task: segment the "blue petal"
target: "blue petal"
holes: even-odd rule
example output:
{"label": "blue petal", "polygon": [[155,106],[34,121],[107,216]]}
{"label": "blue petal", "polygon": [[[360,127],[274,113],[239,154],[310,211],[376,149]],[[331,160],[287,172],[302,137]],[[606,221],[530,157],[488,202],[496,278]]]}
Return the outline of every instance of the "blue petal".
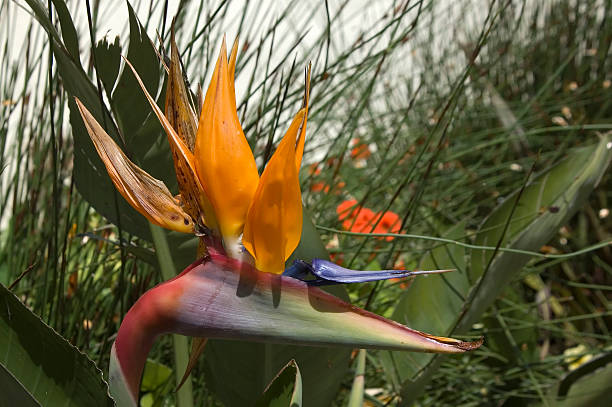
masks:
{"label": "blue petal", "polygon": [[312,274],[313,270],[311,265],[302,260],[295,260],[291,266],[285,269],[282,275],[292,277],[304,281]]}
{"label": "blue petal", "polygon": [[405,270],[381,270],[377,271],[363,270],[354,270],[345,268],[328,261],[321,259],[314,259],[312,263],[313,274],[322,279],[339,283],[355,283],[375,281],[409,276],[414,274],[413,272]]}
{"label": "blue petal", "polygon": [[[375,281],[419,275],[448,272],[453,270],[412,271],[404,270],[382,270],[378,271],[364,270],[355,270],[344,268],[326,260],[320,259],[313,259],[312,265],[300,260],[296,260],[293,265],[286,269],[283,275],[289,276],[306,282],[311,285],[323,285],[366,282]],[[312,274],[316,278],[309,278]]]}

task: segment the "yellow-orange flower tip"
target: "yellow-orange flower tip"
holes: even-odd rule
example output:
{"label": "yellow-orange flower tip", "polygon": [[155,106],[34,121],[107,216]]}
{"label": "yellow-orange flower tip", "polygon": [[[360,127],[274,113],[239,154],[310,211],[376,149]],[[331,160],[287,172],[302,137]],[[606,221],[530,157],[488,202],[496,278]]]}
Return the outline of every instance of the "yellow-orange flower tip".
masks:
{"label": "yellow-orange flower tip", "polygon": [[255,260],[255,266],[261,271],[279,274],[283,272],[285,262],[297,246],[300,240],[302,228],[302,205],[298,174],[295,164],[296,145],[295,141],[305,116],[305,109],[301,109],[294,118],[287,132],[281,141],[277,149],[266,166],[249,209],[245,225],[242,243]]}
{"label": "yellow-orange flower tip", "polygon": [[225,38],[205,98],[200,116],[195,148],[197,174],[212,205],[227,249],[232,252],[236,241],[242,232],[248,209],[256,190],[259,178],[254,157],[240,125],[235,106],[235,96],[228,63]]}
{"label": "yellow-orange flower tip", "polygon": [[310,93],[311,64],[309,63],[305,71],[305,89],[304,93],[303,104],[304,116],[299,135],[296,141],[295,163],[297,171],[299,172],[301,165],[305,143],[306,132],[308,113],[308,108]]}

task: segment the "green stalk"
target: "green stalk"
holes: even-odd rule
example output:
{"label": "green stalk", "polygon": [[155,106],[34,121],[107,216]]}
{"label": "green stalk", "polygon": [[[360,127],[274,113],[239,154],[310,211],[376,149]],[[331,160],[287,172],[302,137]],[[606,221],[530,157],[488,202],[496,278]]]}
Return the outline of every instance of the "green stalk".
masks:
{"label": "green stalk", "polygon": [[347,407],[359,407],[363,405],[363,401],[365,384],[365,376],[366,354],[366,349],[360,349],[356,359],[356,367],[353,384],[351,390]]}
{"label": "green stalk", "polygon": [[[165,281],[175,277],[178,273],[173,262],[165,231],[159,226],[149,223],[154,246],[162,276]],[[186,371],[189,361],[189,349],[187,337],[173,334],[173,345],[175,364],[175,378],[176,384],[178,387],[182,380],[182,372]],[[176,391],[176,405],[179,407],[190,407],[194,406],[192,381],[189,376],[180,388]]]}

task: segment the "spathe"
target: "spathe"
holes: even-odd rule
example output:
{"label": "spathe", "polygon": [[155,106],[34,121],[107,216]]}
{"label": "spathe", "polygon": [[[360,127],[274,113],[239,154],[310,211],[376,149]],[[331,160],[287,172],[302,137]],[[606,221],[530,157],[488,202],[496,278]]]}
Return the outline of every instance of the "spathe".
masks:
{"label": "spathe", "polygon": [[129,399],[135,406],[140,381],[146,358],[156,337],[165,333],[175,333],[197,337],[236,339],[317,346],[335,346],[445,353],[459,353],[478,348],[483,341],[467,342],[454,339],[434,336],[417,331],[354,306],[302,281],[286,276],[260,272],[251,266],[213,252],[210,256],[195,263],[175,278],[159,285],[145,293],[129,311],[123,321],[112,350],[110,376],[111,393],[125,402]]}

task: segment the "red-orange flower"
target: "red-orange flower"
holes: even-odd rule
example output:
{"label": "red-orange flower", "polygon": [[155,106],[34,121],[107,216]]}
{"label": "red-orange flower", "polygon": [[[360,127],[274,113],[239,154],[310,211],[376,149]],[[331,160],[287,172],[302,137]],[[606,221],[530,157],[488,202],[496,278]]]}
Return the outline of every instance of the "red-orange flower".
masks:
{"label": "red-orange flower", "polygon": [[368,159],[371,155],[371,153],[368,145],[363,143],[357,138],[353,140],[353,147],[351,151],[350,155],[353,160],[363,160]]}
{"label": "red-orange flower", "polygon": [[[398,215],[390,211],[388,211],[383,214],[374,231],[374,233],[400,233],[400,225],[401,221]],[[384,238],[388,241],[395,239],[391,235]]]}
{"label": "red-orange flower", "polygon": [[341,181],[331,186],[323,182],[315,182],[311,184],[310,189],[313,192],[322,192],[327,193],[331,192],[337,195],[339,194],[341,189],[345,187],[345,182]]}
{"label": "red-orange flower", "polygon": [[374,226],[376,214],[371,210],[367,208],[358,208],[357,211],[358,211],[356,216],[352,218],[347,219],[343,221],[343,227],[347,230],[352,232],[363,233],[369,233],[372,231],[372,227]]}
{"label": "red-orange flower", "polygon": [[311,185],[310,190],[313,192],[329,192],[329,186],[322,182],[316,182]]}
{"label": "red-orange flower", "polygon": [[348,217],[352,218],[356,215],[359,210],[359,207],[357,207],[357,201],[353,199],[349,200],[346,200],[339,204],[336,210],[339,220],[343,220]]}
{"label": "red-orange flower", "polygon": [[[363,233],[399,233],[401,221],[398,215],[391,211],[383,213],[375,213],[369,208],[358,206],[356,200],[347,200],[338,205],[336,210],[338,215],[339,220],[343,221],[343,228],[352,232]],[[389,242],[394,239],[391,235],[383,238]]]}
{"label": "red-orange flower", "polygon": [[319,175],[321,172],[320,168],[318,163],[314,163],[309,165],[308,170],[309,175]]}

